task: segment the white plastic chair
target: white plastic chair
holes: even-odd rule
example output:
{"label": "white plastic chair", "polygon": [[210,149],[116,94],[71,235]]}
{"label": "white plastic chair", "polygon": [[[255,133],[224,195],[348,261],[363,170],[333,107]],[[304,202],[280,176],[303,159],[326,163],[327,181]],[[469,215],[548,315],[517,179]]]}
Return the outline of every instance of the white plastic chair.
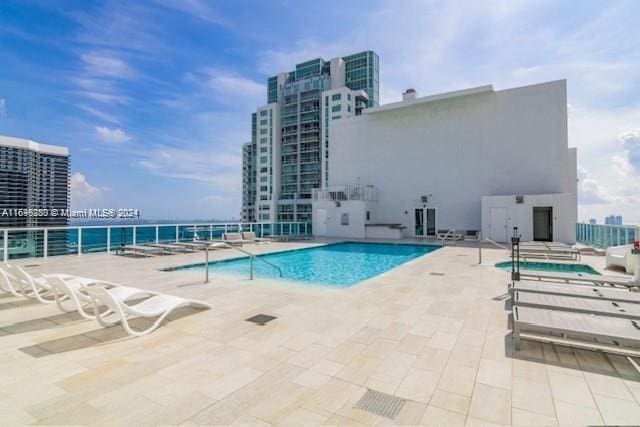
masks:
{"label": "white plastic chair", "polygon": [[20,297],[23,296],[22,291],[23,287],[17,277],[10,272],[0,268],[0,290],[7,293]]}
{"label": "white plastic chair", "polygon": [[[91,286],[86,288],[88,295],[93,299],[94,309],[98,321],[102,326],[109,327],[121,322],[127,333],[132,336],[143,336],[149,334],[159,327],[161,323],[170,313],[179,308],[192,305],[210,309],[211,305],[207,303],[164,294],[158,294],[135,305],[129,305],[125,302],[118,301],[111,290],[98,286]],[[133,317],[153,318],[157,317],[156,321],[148,328],[140,331],[133,330],[129,324],[128,320]],[[106,305],[118,318],[114,321],[107,320],[104,314],[100,313],[98,309],[99,304]]]}
{"label": "white plastic chair", "polygon": [[[60,310],[66,312],[72,312],[76,311],[85,319],[96,319],[95,311],[91,314],[87,313],[86,309],[93,306],[93,299],[86,293],[87,286],[102,286],[109,287],[111,294],[117,301],[122,302],[137,297],[148,297],[157,294],[152,292],[143,290],[136,288],[116,285],[110,282],[94,281],[89,285],[76,281],[69,281],[59,276],[53,276],[45,275],[52,287],[56,303]],[[103,316],[109,315],[113,311],[107,307],[107,311],[102,313]]]}

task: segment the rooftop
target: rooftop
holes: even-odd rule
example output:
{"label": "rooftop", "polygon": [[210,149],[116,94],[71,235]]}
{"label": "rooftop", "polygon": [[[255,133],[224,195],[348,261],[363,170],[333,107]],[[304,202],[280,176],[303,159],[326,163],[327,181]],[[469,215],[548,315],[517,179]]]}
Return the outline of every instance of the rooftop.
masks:
{"label": "rooftop", "polygon": [[4,136],[0,135],[0,146],[6,146],[26,149],[46,154],[50,154],[64,156],[68,156],[69,152],[67,147],[57,146],[39,143],[28,139],[19,138]]}
{"label": "rooftop", "polygon": [[[0,368],[3,373],[0,400],[3,424],[202,424],[301,425],[305,423],[355,425],[391,424],[490,425],[635,424],[640,418],[640,375],[628,358],[525,341],[521,351],[514,353],[509,327],[509,312],[505,306],[508,275],[492,265],[508,258],[506,250],[483,250],[483,265],[477,265],[477,247],[454,247],[440,249],[350,288],[340,290],[262,280],[233,279],[214,276],[211,284],[202,284],[202,272],[185,270],[164,272],[159,269],[202,261],[203,253],[144,258],[122,257],[104,253],[22,260],[31,272],[76,274],[208,301],[214,309],[180,313],[151,335],[140,338],[127,338],[120,327],[103,329],[96,323],[60,312],[56,307],[0,294]],[[353,407],[369,388],[407,400],[394,421]],[[319,244],[314,242],[251,246],[253,252],[267,252]],[[261,327],[244,320],[260,313],[278,318]],[[583,261],[600,270],[604,265],[602,257],[583,256]],[[212,260],[236,256],[234,250],[213,251]]]}

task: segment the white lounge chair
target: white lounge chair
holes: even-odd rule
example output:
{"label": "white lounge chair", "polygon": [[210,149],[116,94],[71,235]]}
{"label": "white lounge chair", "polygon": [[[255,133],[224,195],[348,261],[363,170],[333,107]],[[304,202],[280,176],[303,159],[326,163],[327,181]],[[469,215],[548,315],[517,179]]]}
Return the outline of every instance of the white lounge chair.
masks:
{"label": "white lounge chair", "polygon": [[[88,294],[86,290],[87,286],[77,282],[70,282],[58,276],[46,276],[52,288],[56,303],[60,310],[66,312],[72,312],[77,311],[84,319],[96,319],[95,313],[89,314],[86,310],[89,306],[93,307],[93,300]],[[98,281],[97,280],[88,286],[99,286],[109,288],[110,293],[116,300],[121,302],[135,298],[147,297],[157,295],[157,293],[126,286],[120,286],[110,282]],[[108,307],[107,311],[102,313],[103,316],[112,312]]]}
{"label": "white lounge chair", "polygon": [[[179,308],[192,305],[210,309],[212,306],[204,302],[185,299],[180,297],[162,294],[155,295],[135,305],[129,305],[125,302],[120,301],[113,295],[111,290],[98,286],[91,286],[86,289],[89,296],[92,298],[94,306],[94,312],[98,321],[102,326],[107,327],[120,323],[129,335],[136,336],[141,336],[149,334],[159,327],[161,323],[170,313]],[[129,319],[133,317],[153,318],[157,317],[156,321],[148,328],[140,331],[133,330],[129,324]],[[106,319],[105,315],[101,314],[98,309],[98,305],[105,305],[112,311],[117,318],[115,321]]]}
{"label": "white lounge chair", "polygon": [[164,249],[157,247],[148,246],[140,245],[122,245],[115,248],[115,253],[118,254],[131,253],[134,255],[140,254],[146,257],[153,255],[162,255],[165,253]]}
{"label": "white lounge chair", "polygon": [[636,266],[636,256],[632,255],[631,252],[633,245],[624,245],[611,247],[606,249],[606,267],[619,267],[624,269],[629,274],[634,274]]}
{"label": "white lounge chair", "polygon": [[231,245],[237,245],[241,246],[244,244],[248,243],[252,243],[251,241],[243,239],[241,233],[223,233],[223,236],[222,241]]}
{"label": "white lounge chair", "polygon": [[598,351],[602,351],[636,357],[640,355],[640,326],[636,320],[599,316],[589,314],[573,313],[554,310],[516,306],[513,310],[514,322],[513,332],[515,349],[520,350],[521,339],[525,339]]}
{"label": "white lounge chair", "polygon": [[446,241],[450,241],[454,242],[454,245],[456,240],[461,240],[465,237],[461,234],[457,233],[455,229],[450,229],[444,233],[442,229],[436,236],[436,238],[442,241],[442,245],[444,246]]}
{"label": "white lounge chair", "polygon": [[261,243],[271,243],[272,239],[268,238],[264,238],[256,237],[256,236],[255,232],[242,232],[242,239],[247,241],[248,242],[260,244]]}
{"label": "white lounge chair", "polygon": [[511,293],[518,291],[569,296],[597,299],[603,299],[612,301],[631,302],[640,304],[640,293],[631,291],[626,289],[598,286],[582,285],[572,285],[563,283],[555,282],[527,281],[515,281],[510,289]]}
{"label": "white lounge chair", "polygon": [[534,280],[555,280],[567,283],[587,283],[599,285],[620,286],[630,288],[639,287],[640,283],[633,282],[633,279],[621,276],[602,275],[583,273],[574,273],[552,272],[529,270],[520,270],[520,278],[528,278]]}

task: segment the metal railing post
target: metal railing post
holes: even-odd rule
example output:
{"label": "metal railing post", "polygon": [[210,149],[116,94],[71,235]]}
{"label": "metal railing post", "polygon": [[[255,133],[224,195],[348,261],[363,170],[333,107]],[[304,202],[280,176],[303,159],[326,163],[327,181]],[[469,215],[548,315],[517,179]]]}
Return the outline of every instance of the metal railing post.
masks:
{"label": "metal railing post", "polygon": [[176,243],[179,242],[179,226],[176,225],[175,230],[175,239]]}
{"label": "metal railing post", "polygon": [[135,245],[136,245],[137,237],[137,228],[138,227],[134,226],[132,228],[132,244]]}
{"label": "metal railing post", "polygon": [[7,262],[9,258],[8,247],[8,230],[4,230],[3,235],[3,256],[5,264]]}
{"label": "metal railing post", "polygon": [[43,231],[43,257],[46,258],[48,257],[48,229],[45,228]]}
{"label": "metal railing post", "polygon": [[155,229],[155,243],[158,244],[159,242],[159,226],[156,226]]}
{"label": "metal railing post", "polygon": [[209,283],[209,245],[206,245],[205,248],[205,283]]}
{"label": "metal railing post", "polygon": [[479,265],[483,264],[482,263],[482,233],[480,230],[479,235],[478,245],[479,253]]}
{"label": "metal railing post", "polygon": [[107,253],[110,253],[111,251],[111,228],[109,225],[107,228]]}
{"label": "metal railing post", "polygon": [[82,228],[80,227],[78,227],[78,255],[81,255],[82,253],[81,249],[82,247]]}
{"label": "metal railing post", "polygon": [[254,258],[252,255],[250,258],[250,280],[253,280],[254,276]]}

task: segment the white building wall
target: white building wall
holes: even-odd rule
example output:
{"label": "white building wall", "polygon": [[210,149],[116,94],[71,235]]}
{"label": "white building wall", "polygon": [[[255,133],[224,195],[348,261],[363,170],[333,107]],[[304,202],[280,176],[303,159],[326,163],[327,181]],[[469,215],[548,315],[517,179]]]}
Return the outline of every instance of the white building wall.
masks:
{"label": "white building wall", "polygon": [[[365,225],[375,221],[374,215],[376,202],[357,200],[340,201],[338,204],[334,201],[322,200],[314,200],[313,205],[314,212],[313,219],[313,224],[314,234],[319,236],[353,238],[365,238]],[[323,218],[317,214],[318,209],[326,211],[326,216]],[[345,213],[348,217],[348,224],[342,224],[342,220]],[[319,234],[317,231],[325,229],[325,233]],[[370,214],[368,221],[366,214],[368,210]],[[324,220],[323,224],[319,223]]]}
{"label": "white building wall", "polygon": [[[499,242],[508,241],[513,235],[513,227],[518,227],[518,233],[524,242],[533,240],[533,207],[551,207],[553,216],[553,240],[572,244],[576,243],[575,234],[576,223],[575,210],[575,194],[569,193],[562,194],[530,195],[523,196],[523,203],[516,203],[516,197],[512,195],[504,196],[488,196],[482,197],[482,238],[491,238]],[[496,224],[491,222],[491,209],[505,209],[506,224]],[[502,229],[504,226],[504,233],[494,229]],[[504,235],[504,239],[496,236]]]}
{"label": "white building wall", "polygon": [[[256,120],[257,131],[256,140],[256,199],[255,206],[257,221],[274,221],[277,214],[277,201],[279,197],[280,186],[281,150],[280,108],[278,103],[271,103],[258,108]],[[266,171],[262,171],[266,167]]]}
{"label": "white building wall", "polygon": [[[331,148],[329,155],[329,187],[362,183],[377,186],[379,193],[376,214],[378,223],[400,223],[407,227],[405,235],[413,235],[414,221],[413,209],[418,206],[422,195],[429,195],[429,207],[438,208],[438,229],[451,228],[477,230],[481,228],[481,197],[492,195],[502,195],[575,193],[575,151],[568,150],[566,80],[494,92],[490,86],[398,103],[365,110],[363,115],[335,122],[330,130]],[[569,206],[571,216],[575,216],[576,206]]]}

